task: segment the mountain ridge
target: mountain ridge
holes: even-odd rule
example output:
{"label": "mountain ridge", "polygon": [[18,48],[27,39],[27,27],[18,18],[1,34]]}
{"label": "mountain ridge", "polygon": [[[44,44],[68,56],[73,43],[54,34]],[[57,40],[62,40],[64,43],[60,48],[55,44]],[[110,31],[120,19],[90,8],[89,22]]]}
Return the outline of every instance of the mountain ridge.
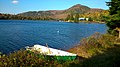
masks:
{"label": "mountain ridge", "polygon": [[68,15],[73,14],[77,14],[75,13],[82,14],[87,13],[91,12],[89,13],[93,12],[97,12],[95,11],[99,12],[104,10],[103,9],[95,8],[90,8],[90,7],[79,4],[75,4],[77,5],[74,5],[71,7],[67,9],[63,10],[53,10],[39,11],[31,11],[20,13],[18,15],[30,17],[40,17],[44,18],[44,17],[58,19],[65,19]]}

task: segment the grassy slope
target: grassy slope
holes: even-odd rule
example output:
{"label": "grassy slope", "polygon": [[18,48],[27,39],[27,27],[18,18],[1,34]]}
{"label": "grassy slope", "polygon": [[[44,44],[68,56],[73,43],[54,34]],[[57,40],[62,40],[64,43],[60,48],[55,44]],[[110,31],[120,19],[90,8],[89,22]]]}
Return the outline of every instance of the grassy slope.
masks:
{"label": "grassy slope", "polygon": [[102,35],[98,33],[95,34],[90,37],[86,38],[85,38],[82,40],[81,41],[80,45],[79,45],[75,47],[70,49],[69,51],[75,53],[76,53],[80,56],[75,60],[71,61],[58,61],[53,59],[51,60],[47,58],[44,56],[43,56],[39,55],[40,56],[42,57],[39,58],[37,54],[32,53],[25,50],[21,50],[17,52],[13,53],[8,56],[6,55],[0,54],[0,67],[5,67],[16,66],[16,67],[20,66],[24,67],[28,66],[32,67],[30,66],[35,66],[35,67],[37,66],[46,67],[50,66],[48,67],[114,67],[119,66],[120,60],[120,44],[114,44],[115,40],[116,42],[116,37],[115,37],[111,35],[106,34]]}
{"label": "grassy slope", "polygon": [[102,35],[101,35],[98,33],[97,33],[93,35],[88,38],[86,38],[82,40],[81,41],[80,45],[79,45],[75,47],[70,49],[69,51],[75,53],[76,53],[80,56],[84,57],[85,59],[84,61],[80,62],[79,61],[78,66],[79,64],[80,63],[80,66],[85,67],[119,67],[120,63],[120,44],[116,44],[115,44],[117,40],[117,43],[119,42],[120,43],[120,40],[119,40],[115,37],[111,35],[106,34]]}
{"label": "grassy slope", "polygon": [[114,42],[116,39],[116,37],[112,36],[113,35],[103,34],[101,35],[100,33],[96,33],[91,36],[86,38],[85,38],[80,41],[80,42],[81,43],[76,46],[70,49],[69,51],[77,54],[80,56],[87,58],[88,58],[99,53],[103,53],[104,51],[102,50],[105,50],[110,47],[113,47],[114,46]]}

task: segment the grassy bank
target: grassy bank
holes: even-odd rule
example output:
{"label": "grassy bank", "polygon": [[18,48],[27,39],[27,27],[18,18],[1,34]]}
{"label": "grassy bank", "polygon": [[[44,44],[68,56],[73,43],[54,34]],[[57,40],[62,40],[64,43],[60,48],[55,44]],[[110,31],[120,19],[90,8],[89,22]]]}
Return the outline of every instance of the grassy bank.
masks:
{"label": "grassy bank", "polygon": [[120,65],[120,39],[119,39],[116,37],[108,34],[104,34],[102,35],[98,33],[95,33],[95,34],[87,38],[82,39],[80,44],[79,44],[75,47],[70,49],[70,50],[68,51],[73,52],[79,55],[80,56],[84,57],[85,58],[82,62],[78,62],[80,63],[80,66],[85,67],[119,67]]}
{"label": "grassy bank", "polygon": [[73,48],[67,51],[78,54],[78,57],[75,59],[77,60],[65,61],[60,60],[62,61],[55,60],[53,57],[52,61],[48,56],[46,59],[46,56],[41,55],[26,51],[27,50],[20,50],[9,55],[0,54],[0,67],[28,67],[26,66],[33,67],[38,67],[36,66],[43,67],[114,67],[119,66],[120,60],[120,44],[116,44],[116,42],[120,42],[118,38],[117,40],[117,37],[107,34],[104,34],[102,35],[98,33],[95,33],[95,34],[87,38],[82,39],[80,43],[81,44],[79,44]]}
{"label": "grassy bank", "polygon": [[78,45],[70,49],[69,51],[77,54],[80,56],[87,58],[88,58],[95,55],[99,53],[103,53],[105,49],[106,50],[108,48],[115,46],[114,45],[115,40],[116,42],[117,37],[107,34],[104,34],[96,33],[90,36],[91,37],[83,38]]}

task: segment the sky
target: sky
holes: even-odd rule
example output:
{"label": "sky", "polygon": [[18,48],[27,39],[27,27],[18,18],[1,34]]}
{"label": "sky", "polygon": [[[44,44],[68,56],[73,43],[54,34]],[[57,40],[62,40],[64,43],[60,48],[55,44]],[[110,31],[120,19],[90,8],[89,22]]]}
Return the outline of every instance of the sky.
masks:
{"label": "sky", "polygon": [[107,7],[105,2],[111,1],[109,0],[0,0],[0,13],[15,14],[16,14],[29,11],[39,11],[54,10],[62,10],[67,9],[73,6],[74,5],[79,4],[87,6],[91,8],[95,8],[108,9],[108,5]]}

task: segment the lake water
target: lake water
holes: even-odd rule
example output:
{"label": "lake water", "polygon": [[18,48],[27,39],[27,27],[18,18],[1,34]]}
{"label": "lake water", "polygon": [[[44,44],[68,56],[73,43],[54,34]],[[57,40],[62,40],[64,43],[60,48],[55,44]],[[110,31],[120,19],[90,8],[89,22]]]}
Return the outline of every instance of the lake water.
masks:
{"label": "lake water", "polygon": [[87,37],[95,33],[95,32],[106,33],[107,28],[105,24],[101,24],[93,23],[89,24],[85,23],[78,23],[80,24],[72,23],[61,22],[53,21],[34,21],[30,20],[32,21],[26,20],[0,20],[0,52],[7,54],[16,50],[18,50],[22,48],[25,48],[25,46],[33,46],[34,44],[38,44],[45,45],[47,43],[49,47],[57,48],[58,49],[67,50],[72,47],[79,43],[82,38]]}

